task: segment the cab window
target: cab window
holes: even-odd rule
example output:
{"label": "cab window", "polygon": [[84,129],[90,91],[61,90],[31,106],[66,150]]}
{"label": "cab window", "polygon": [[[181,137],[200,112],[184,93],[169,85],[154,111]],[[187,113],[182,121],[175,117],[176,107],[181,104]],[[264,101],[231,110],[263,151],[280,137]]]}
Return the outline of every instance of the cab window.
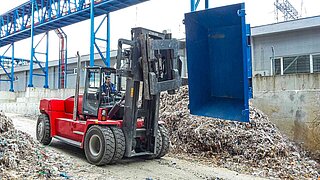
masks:
{"label": "cab window", "polygon": [[100,86],[100,74],[97,72],[89,72],[89,88],[99,88]]}

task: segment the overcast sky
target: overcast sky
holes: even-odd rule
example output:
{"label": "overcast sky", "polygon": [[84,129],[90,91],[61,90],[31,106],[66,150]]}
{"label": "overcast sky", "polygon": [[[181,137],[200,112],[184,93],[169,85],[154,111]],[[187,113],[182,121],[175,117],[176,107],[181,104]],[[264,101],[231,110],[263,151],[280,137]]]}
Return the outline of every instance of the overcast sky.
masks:
{"label": "overcast sky", "polygon": [[[168,30],[172,32],[175,38],[184,38],[185,34],[184,26],[182,22],[185,13],[190,11],[190,0],[150,0],[150,1],[121,10],[110,14],[111,24],[111,49],[115,49],[118,38],[130,38],[130,29],[133,27],[145,27],[157,31]],[[209,0],[210,8],[220,6],[243,2],[247,3],[246,4],[247,22],[254,26],[272,23],[275,23],[273,0]],[[68,47],[69,57],[73,57],[78,49],[82,55],[89,53],[90,31],[90,24],[88,20],[80,23],[63,28],[68,36]],[[303,0],[302,16],[304,17],[320,15],[320,1],[316,0]],[[15,44],[16,57],[20,57],[30,59],[30,38],[19,42]],[[58,57],[58,39],[54,32],[50,32],[50,60],[56,60]],[[0,13],[1,14],[27,1],[28,0],[1,0]],[[301,0],[289,0],[300,13],[301,11]],[[105,35],[105,29],[101,29],[101,36]],[[0,56],[4,52],[5,48],[0,48]],[[96,18],[96,24],[98,24],[101,18]],[[203,9],[203,5],[199,5],[199,9]],[[204,4],[204,0],[201,0],[201,4]],[[36,39],[40,39],[39,35]]]}

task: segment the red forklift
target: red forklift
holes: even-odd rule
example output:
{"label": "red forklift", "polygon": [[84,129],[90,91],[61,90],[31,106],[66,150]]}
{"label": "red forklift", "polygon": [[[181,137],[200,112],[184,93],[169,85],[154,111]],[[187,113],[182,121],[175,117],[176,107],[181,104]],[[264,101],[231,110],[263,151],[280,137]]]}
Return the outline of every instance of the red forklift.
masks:
{"label": "red forklift", "polygon": [[[163,122],[159,121],[160,92],[167,91],[172,95],[181,85],[181,62],[178,55],[179,45],[179,41],[171,38],[171,34],[161,33],[143,28],[133,28],[131,32],[132,36],[131,40],[120,39],[118,42],[118,50],[116,62],[116,68],[96,67],[87,67],[85,77],[85,87],[83,95],[79,95],[79,90],[80,70],[77,74],[76,92],[75,95],[66,99],[42,99],[40,102],[40,113],[37,123],[37,127],[36,136],[38,141],[45,145],[49,145],[53,138],[84,149],[85,155],[89,163],[96,165],[102,165],[115,163],[125,157],[131,157],[142,156],[150,159],[163,157],[169,151],[169,141],[168,132]],[[115,85],[115,92],[107,93],[102,90],[105,77],[110,77],[113,81]],[[80,57],[78,53],[78,69],[80,69]]]}

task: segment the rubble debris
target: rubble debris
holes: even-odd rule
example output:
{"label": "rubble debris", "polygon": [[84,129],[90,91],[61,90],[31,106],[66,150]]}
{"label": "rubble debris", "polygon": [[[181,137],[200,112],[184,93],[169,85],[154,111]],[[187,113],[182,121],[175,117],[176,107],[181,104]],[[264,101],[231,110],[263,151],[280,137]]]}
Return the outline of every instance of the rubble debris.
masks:
{"label": "rubble debris", "polygon": [[249,173],[257,176],[296,179],[308,178],[317,179],[320,175],[320,165],[315,161],[306,156],[305,152],[285,136],[281,134],[274,124],[270,122],[267,116],[257,109],[250,107],[250,123],[244,123],[190,115],[188,108],[189,99],[187,87],[182,87],[178,93],[174,95],[169,95],[166,93],[161,94],[160,120],[165,121],[169,131],[172,147],[172,153],[185,153],[210,160],[220,166],[243,173]]}
{"label": "rubble debris", "polygon": [[29,135],[21,131],[15,129],[13,125],[12,120],[4,115],[4,113],[0,112],[0,179],[35,179],[39,178],[62,179],[66,179],[59,174],[65,173],[65,171],[68,167],[70,165],[64,156],[57,152],[54,152],[50,150],[45,148],[37,142]]}
{"label": "rubble debris", "polygon": [[0,133],[6,132],[12,129],[14,129],[14,127],[12,121],[12,120],[5,116],[3,116],[3,112],[0,112]]}

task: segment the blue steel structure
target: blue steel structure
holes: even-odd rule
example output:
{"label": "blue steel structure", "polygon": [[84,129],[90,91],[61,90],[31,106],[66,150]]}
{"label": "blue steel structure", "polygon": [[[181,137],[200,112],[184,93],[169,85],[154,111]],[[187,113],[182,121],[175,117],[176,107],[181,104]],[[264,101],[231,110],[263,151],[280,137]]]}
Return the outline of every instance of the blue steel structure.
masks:
{"label": "blue steel structure", "polygon": [[[196,11],[201,0],[191,0],[191,12]],[[205,9],[208,9],[209,7],[209,0],[204,0],[205,2]]]}
{"label": "blue steel structure", "polygon": [[[32,29],[31,32],[31,54],[30,65],[29,82],[28,87],[33,87],[33,76],[43,76],[45,79],[44,88],[49,88],[48,83],[48,61],[49,43],[49,32],[46,32],[42,37],[38,43],[34,46],[34,34]],[[44,38],[46,39],[46,52],[44,52],[36,51],[37,48],[41,43]],[[39,74],[33,73],[33,63],[37,63],[43,73],[44,74]],[[39,61],[39,56],[37,59],[37,55],[40,56],[42,55],[42,57],[45,56],[45,68],[41,63],[41,61]]]}
{"label": "blue steel structure", "polygon": [[[10,82],[10,87],[9,91],[13,92],[14,91],[13,87],[14,79],[14,63],[16,59],[14,57],[14,43],[11,43],[5,51],[1,57],[0,55],[0,66],[3,70],[7,76],[8,79],[2,79],[1,77],[0,81],[5,81]],[[11,72],[9,73],[5,67],[4,62],[8,62],[8,60],[12,61],[11,62]],[[11,53],[12,51],[11,57],[5,56],[9,51],[11,47]],[[8,64],[10,63],[6,63]]]}
{"label": "blue steel structure", "polygon": [[[110,24],[109,13],[137,4],[148,1],[149,0],[31,0],[5,13],[0,16],[0,48],[9,45],[13,47],[15,42],[31,37],[31,53],[30,66],[29,87],[33,87],[33,76],[43,76],[45,79],[44,87],[48,88],[48,66],[49,31],[60,28],[86,20],[91,19],[90,63],[90,65],[94,66],[94,47],[95,47],[108,67],[110,63]],[[38,35],[44,33],[46,34],[42,39],[46,38],[46,52],[38,52],[36,49],[41,41],[35,44],[34,40],[34,36]],[[105,38],[96,37],[96,32],[98,31],[105,20],[107,20],[107,30]],[[96,44],[96,40],[102,40],[106,42],[106,55],[104,56],[99,48]],[[94,30],[94,18],[105,14],[105,17],[96,30]],[[41,67],[43,74],[34,74],[33,69],[34,63]],[[13,88],[13,77],[8,73],[6,73],[11,82]],[[44,63],[36,56],[40,55],[44,56]],[[14,47],[12,50],[13,60],[14,58]]]}

